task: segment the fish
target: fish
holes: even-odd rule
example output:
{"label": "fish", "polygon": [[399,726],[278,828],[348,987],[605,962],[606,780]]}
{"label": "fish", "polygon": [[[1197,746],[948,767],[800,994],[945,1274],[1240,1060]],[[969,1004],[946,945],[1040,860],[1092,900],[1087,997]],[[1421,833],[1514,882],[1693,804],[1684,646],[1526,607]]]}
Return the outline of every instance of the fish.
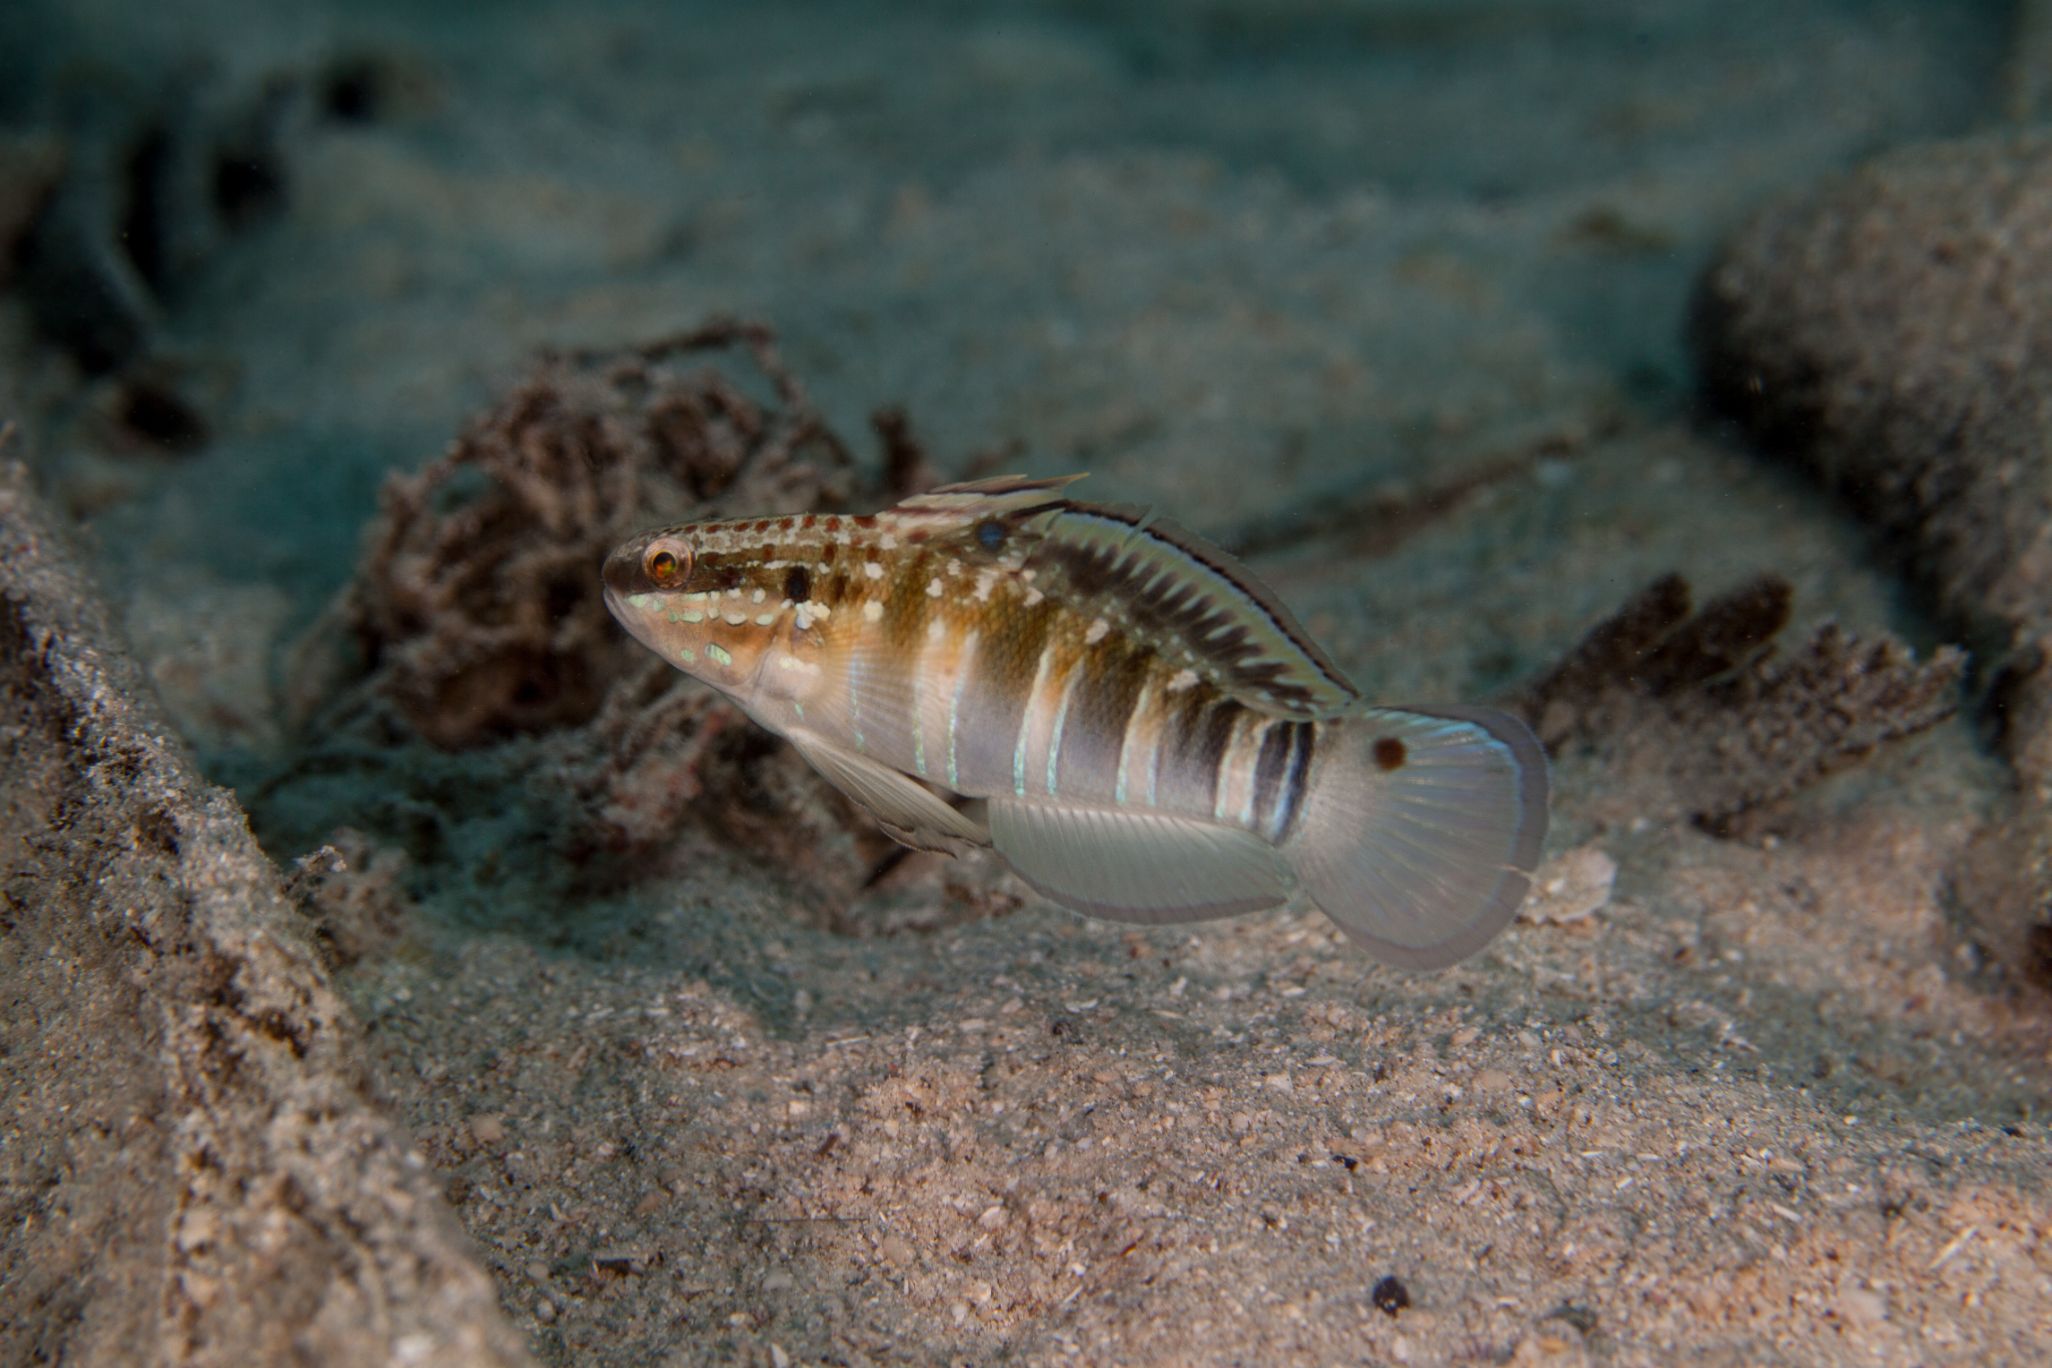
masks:
{"label": "fish", "polygon": [[1376,958],[1407,969],[1442,968],[1480,949],[1509,923],[1527,893],[1548,824],[1549,769],[1540,745],[1521,720],[1486,707],[1372,705],[1267,587],[1230,555],[1145,509],[1071,501],[1065,491],[1079,477],[1004,476],[938,488],[871,515],[812,514],[692,523],[641,532],[611,551],[601,571],[606,605],[631,636],[783,738],[899,843],[955,855],[987,846],[1042,896],[1096,918],[1166,925],[1308,903]]}

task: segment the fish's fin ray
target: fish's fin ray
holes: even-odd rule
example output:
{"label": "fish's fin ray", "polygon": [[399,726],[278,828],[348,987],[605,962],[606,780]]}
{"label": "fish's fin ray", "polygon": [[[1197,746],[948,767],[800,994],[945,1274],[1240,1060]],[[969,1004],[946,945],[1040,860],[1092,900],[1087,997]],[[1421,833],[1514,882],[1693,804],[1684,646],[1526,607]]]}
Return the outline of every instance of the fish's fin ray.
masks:
{"label": "fish's fin ray", "polygon": [[1279,906],[1289,899],[1288,877],[1272,846],[1242,829],[1154,812],[992,798],[987,809],[992,843],[1016,873],[1043,895],[1090,915],[1125,922],[1163,924],[1200,920]]}
{"label": "fish's fin ray", "polygon": [[1034,543],[1029,565],[1045,575],[1044,591],[1137,625],[1156,645],[1247,706],[1306,719],[1337,715],[1360,704],[1360,693],[1266,585],[1232,555],[1144,508],[1072,503],[1033,524]]}
{"label": "fish's fin ray", "polygon": [[892,511],[899,512],[960,515],[965,518],[1002,517],[1038,510],[1062,501],[1064,488],[1086,477],[1082,474],[1048,477],[1031,477],[1012,474],[941,486],[903,501]]}
{"label": "fish's fin ray", "polygon": [[808,732],[792,731],[786,736],[806,760],[851,800],[872,814],[892,838],[912,848],[957,854],[989,843],[987,834],[982,828],[917,781],[874,760]]}
{"label": "fish's fin ray", "polygon": [[1548,779],[1545,755],[1527,727],[1506,714],[1479,707],[1371,708],[1322,724],[1299,818],[1280,848],[1305,895],[1372,955],[1413,970],[1440,968],[1477,951],[1508,924],[1526,895],[1547,827]]}

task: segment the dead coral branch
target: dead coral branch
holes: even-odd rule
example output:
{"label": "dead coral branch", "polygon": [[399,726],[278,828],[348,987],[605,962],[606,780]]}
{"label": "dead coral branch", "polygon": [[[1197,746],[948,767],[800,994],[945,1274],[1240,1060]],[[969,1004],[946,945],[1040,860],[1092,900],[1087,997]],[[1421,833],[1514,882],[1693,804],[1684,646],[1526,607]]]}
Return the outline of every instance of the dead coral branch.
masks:
{"label": "dead coral branch", "polygon": [[[550,356],[424,470],[388,479],[357,580],[347,593],[343,614],[377,686],[414,730],[438,745],[454,748],[585,721],[595,715],[611,682],[627,674],[640,652],[615,629],[599,594],[598,568],[610,547],[636,529],[707,514],[711,499],[776,510],[840,506],[854,491],[853,463],[845,445],[827,428],[777,354],[772,331],[760,324],[718,319],[701,328],[623,351]],[[771,393],[762,398],[719,368],[685,361],[735,348],[750,355]]]}
{"label": "dead coral branch", "polygon": [[1793,591],[1784,579],[1763,575],[1696,609],[1688,581],[1672,574],[1653,583],[1588,632],[1568,654],[1512,702],[1556,756],[1595,763],[1605,775],[1597,818],[1686,818],[1714,832],[1729,833],[1741,819],[1946,718],[1956,710],[1965,654],[1947,646],[1923,662],[1892,637],[1869,642],[1827,623],[1787,657],[1776,656],[1776,639],[1790,619]]}

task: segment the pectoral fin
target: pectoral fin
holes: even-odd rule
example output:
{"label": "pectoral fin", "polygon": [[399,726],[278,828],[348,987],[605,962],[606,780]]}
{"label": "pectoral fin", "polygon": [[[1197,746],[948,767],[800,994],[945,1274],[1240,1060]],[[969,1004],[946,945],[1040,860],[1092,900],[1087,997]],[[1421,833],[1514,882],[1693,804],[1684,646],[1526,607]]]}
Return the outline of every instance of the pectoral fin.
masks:
{"label": "pectoral fin", "polygon": [[853,802],[873,814],[888,835],[910,848],[958,854],[969,848],[989,844],[984,829],[912,778],[849,749],[804,732],[790,732],[786,737],[811,764]]}
{"label": "pectoral fin", "polygon": [[1046,896],[1092,915],[1120,921],[1160,924],[1199,920],[1278,906],[1288,900],[1290,888],[1285,868],[1275,850],[1258,836],[1237,828],[1158,813],[1007,800],[989,802],[990,841],[1024,880]]}

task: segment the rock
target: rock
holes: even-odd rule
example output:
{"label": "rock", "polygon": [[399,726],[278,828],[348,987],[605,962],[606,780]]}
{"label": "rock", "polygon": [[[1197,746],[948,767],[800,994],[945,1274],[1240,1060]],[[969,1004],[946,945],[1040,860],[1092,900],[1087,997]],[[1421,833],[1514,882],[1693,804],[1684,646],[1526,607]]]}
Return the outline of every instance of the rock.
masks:
{"label": "rock", "polygon": [[0,791],[1,973],[9,1008],[0,1024],[0,1085],[10,1100],[0,1179],[7,1205],[0,1259],[10,1309],[0,1324],[0,1360],[515,1364],[528,1360],[408,1138],[369,1101],[356,1025],[319,970],[279,882],[230,794],[200,781],[15,462],[0,466],[0,734],[8,783]]}
{"label": "rock", "polygon": [[2020,708],[2010,719],[2009,750],[2032,777],[2052,773],[2052,679],[2043,667],[2052,630],[2052,137],[1990,137],[1907,148],[1811,192],[1768,207],[1732,240],[1701,282],[1694,324],[1703,383],[1710,399],[1772,450],[1798,461],[1837,488],[1858,512],[1903,544],[1915,576],[1933,593],[1942,615],[1977,648],[1984,677],[1999,665]]}
{"label": "rock", "polygon": [[2052,351],[2052,137],[1992,135],[1905,148],[1807,193],[1770,205],[1734,237],[1701,282],[1693,325],[1706,396],[1766,446],[1811,470],[1892,541],[1946,623],[1974,649],[1988,716],[2021,783],[2016,808],[1988,829],[1955,877],[1957,901],[2005,961],[2052,980],[2052,937],[2040,910],[2052,905]]}
{"label": "rock", "polygon": [[1589,842],[1549,859],[1535,875],[1532,896],[1520,913],[1525,919],[1537,923],[1563,924],[1578,921],[1595,914],[1610,902],[1617,872],[1616,862],[1599,846]]}

